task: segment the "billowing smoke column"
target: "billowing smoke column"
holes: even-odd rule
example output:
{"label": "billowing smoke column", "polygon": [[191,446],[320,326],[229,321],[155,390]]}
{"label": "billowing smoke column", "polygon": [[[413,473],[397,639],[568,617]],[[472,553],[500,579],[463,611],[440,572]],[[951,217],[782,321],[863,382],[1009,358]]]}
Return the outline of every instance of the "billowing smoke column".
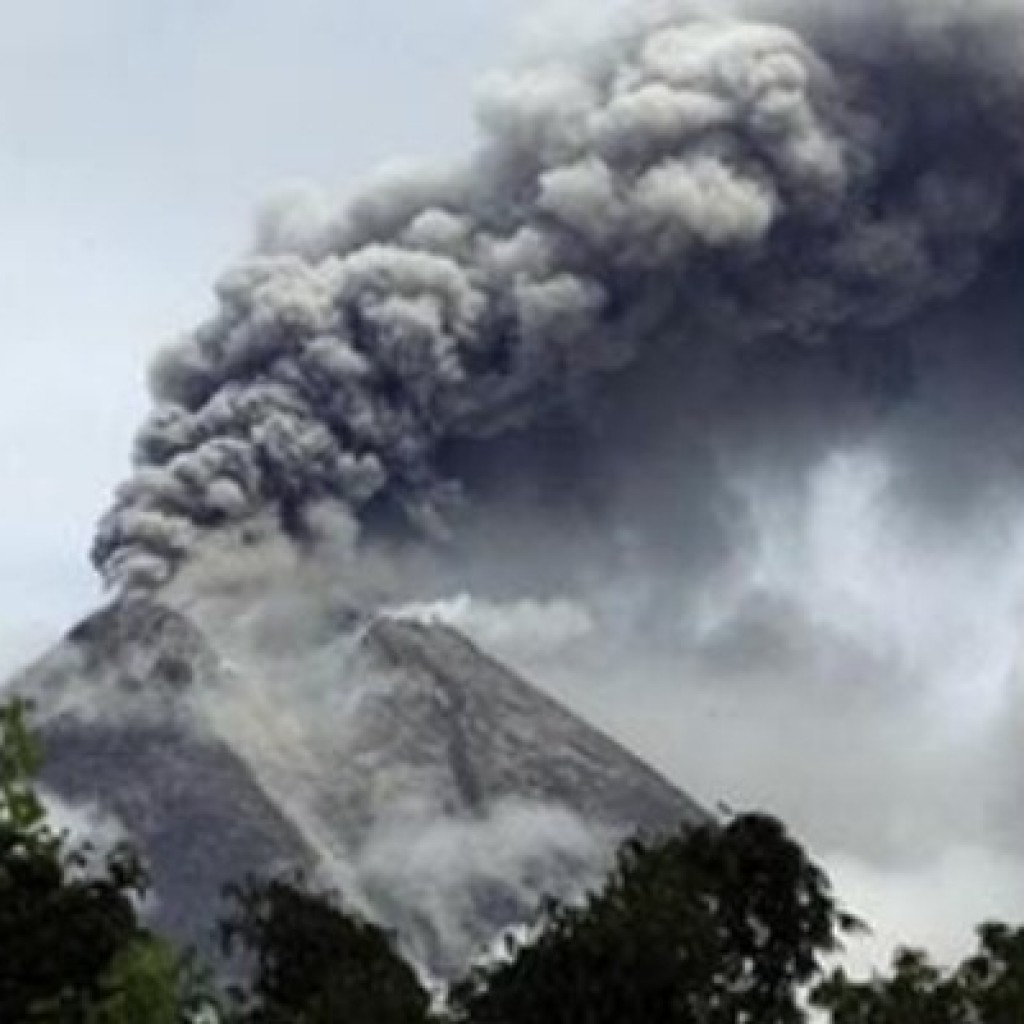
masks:
{"label": "billowing smoke column", "polygon": [[383,512],[428,536],[445,536],[467,494],[438,468],[437,451],[452,440],[490,438],[529,424],[619,370],[670,353],[675,367],[697,343],[744,348],[772,339],[811,347],[841,332],[871,334],[965,288],[1018,230],[1024,159],[1024,15],[994,5],[887,4],[871,14],[761,12],[759,20],[674,13],[635,29],[574,63],[556,62],[493,80],[482,104],[480,149],[456,172],[383,183],[316,228],[284,216],[266,227],[262,250],[219,282],[216,315],[158,361],[151,376],[155,409],[138,437],[135,470],[100,525],[93,558],[110,584],[134,590],[167,582],[204,533],[274,507],[293,522],[311,502],[336,499],[364,524]]}

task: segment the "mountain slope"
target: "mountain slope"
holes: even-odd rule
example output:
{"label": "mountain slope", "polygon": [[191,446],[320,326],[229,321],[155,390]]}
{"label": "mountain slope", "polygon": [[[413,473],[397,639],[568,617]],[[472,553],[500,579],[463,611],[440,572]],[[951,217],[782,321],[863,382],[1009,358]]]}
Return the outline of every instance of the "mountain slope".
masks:
{"label": "mountain slope", "polygon": [[48,752],[45,782],[67,802],[91,804],[116,817],[149,855],[156,888],[156,923],[183,938],[202,942],[223,884],[248,872],[266,875],[293,865],[314,871],[341,890],[348,902],[398,929],[409,952],[440,973],[454,973],[499,930],[527,918],[545,892],[568,897],[597,879],[617,841],[638,829],[656,831],[705,818],[698,806],[615,742],[593,729],[448,628],[384,619],[359,627],[354,620],[301,644],[244,644],[161,603],[136,599],[113,604],[72,629],[63,642],[14,681],[14,687],[37,702]]}
{"label": "mountain slope", "polygon": [[[385,731],[367,742],[398,757],[419,736],[435,735],[448,746],[443,758],[450,765],[459,807],[472,812],[509,796],[566,805],[589,820],[617,829],[663,829],[668,822],[701,817],[699,807],[636,757],[488,656],[455,630],[444,626],[380,620],[369,629],[361,653],[383,677],[400,681],[390,699],[383,703],[404,734]],[[430,694],[433,703],[424,708],[415,698]]]}

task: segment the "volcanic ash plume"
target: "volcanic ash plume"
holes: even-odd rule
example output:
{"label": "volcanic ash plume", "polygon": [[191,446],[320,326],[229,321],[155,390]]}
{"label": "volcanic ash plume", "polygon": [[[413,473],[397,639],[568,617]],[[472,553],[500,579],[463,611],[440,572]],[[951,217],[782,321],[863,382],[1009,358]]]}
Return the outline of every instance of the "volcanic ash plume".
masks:
{"label": "volcanic ash plume", "polygon": [[315,226],[285,212],[264,225],[259,251],[219,281],[216,313],[152,368],[154,410],[138,436],[134,470],[99,527],[93,559],[112,586],[148,589],[168,581],[206,532],[274,510],[287,528],[301,528],[305,509],[326,500],[340,503],[364,532],[385,524],[405,535],[458,543],[460,516],[474,501],[472,481],[452,471],[444,452],[470,441],[485,448],[567,409],[585,418],[589,396],[630,373],[685,393],[710,353],[741,362],[769,349],[800,359],[836,339],[870,348],[892,336],[892,328],[965,290],[1018,241],[1024,161],[1024,14],[993,5],[889,4],[869,15],[775,13],[762,21],[675,13],[631,29],[572,63],[561,60],[492,78],[481,102],[479,149],[454,171],[386,180]]}

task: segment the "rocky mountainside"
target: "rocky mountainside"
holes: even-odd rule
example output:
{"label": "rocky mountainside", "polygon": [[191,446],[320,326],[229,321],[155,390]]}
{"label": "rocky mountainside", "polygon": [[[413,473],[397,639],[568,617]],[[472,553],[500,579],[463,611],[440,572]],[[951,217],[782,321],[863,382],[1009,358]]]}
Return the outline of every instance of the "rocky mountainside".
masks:
{"label": "rocky mountainside", "polygon": [[183,938],[206,946],[223,884],[251,872],[263,875],[299,866],[339,889],[349,903],[397,928],[409,952],[440,973],[454,972],[502,928],[524,920],[545,892],[568,896],[596,879],[618,841],[635,830],[656,831],[704,819],[702,809],[631,754],[512,673],[450,628],[395,620],[349,621],[309,644],[293,645],[267,637],[251,649],[217,641],[184,613],[152,600],[118,602],[77,625],[57,647],[19,676],[12,686],[36,702],[48,754],[44,780],[65,802],[98,809],[115,820],[146,851],[153,869],[156,923]]}

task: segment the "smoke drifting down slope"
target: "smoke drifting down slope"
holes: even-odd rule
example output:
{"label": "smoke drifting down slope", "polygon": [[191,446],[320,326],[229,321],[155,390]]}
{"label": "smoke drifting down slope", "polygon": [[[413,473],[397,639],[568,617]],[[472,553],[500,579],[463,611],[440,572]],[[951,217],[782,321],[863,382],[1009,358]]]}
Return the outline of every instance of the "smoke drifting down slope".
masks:
{"label": "smoke drifting down slope", "polygon": [[1004,439],[1019,430],[1019,397],[1004,383],[1022,359],[1011,341],[988,341],[969,313],[980,289],[1014,321],[1020,308],[1010,276],[1019,253],[1024,151],[1024,15],[1001,4],[891,3],[866,14],[763,4],[757,16],[701,17],[680,9],[619,32],[612,41],[581,56],[494,78],[482,99],[479,150],[449,173],[415,174],[373,187],[337,214],[315,218],[286,209],[263,225],[261,249],[219,282],[215,315],[153,366],[154,411],[138,436],[135,471],[100,524],[93,559],[111,585],[143,590],[165,584],[211,532],[273,511],[288,530],[303,532],[309,511],[327,500],[348,510],[361,537],[420,538],[448,551],[490,543],[524,505],[565,527],[579,500],[607,538],[617,529],[692,534],[707,549],[708,525],[736,495],[722,484],[722,461],[778,441],[773,471],[839,431],[854,428],[934,371],[939,404],[955,407],[953,441],[918,422],[893,442],[921,470],[905,488],[933,500],[931,464],[946,459],[984,406],[985,431]]}

